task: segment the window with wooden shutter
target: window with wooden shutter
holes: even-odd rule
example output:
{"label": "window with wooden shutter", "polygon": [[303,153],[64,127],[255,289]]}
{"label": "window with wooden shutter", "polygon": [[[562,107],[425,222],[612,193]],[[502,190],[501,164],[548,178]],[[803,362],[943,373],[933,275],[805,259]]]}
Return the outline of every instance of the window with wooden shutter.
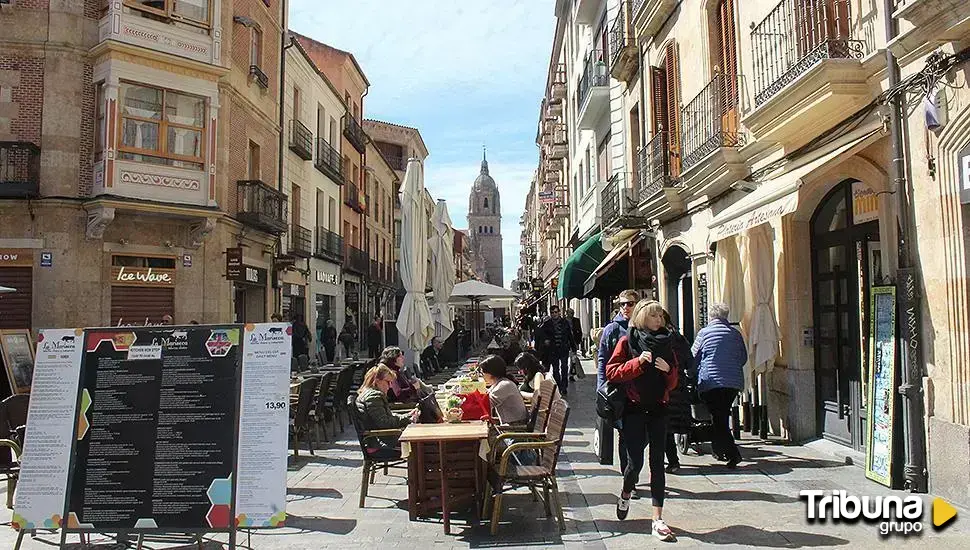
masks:
{"label": "window with wooden shutter", "polygon": [[721,131],[733,134],[739,132],[739,94],[737,72],[737,28],[735,16],[735,0],[719,0],[714,15],[713,27],[711,31],[712,40],[711,49],[713,53],[713,72],[716,79],[723,75],[719,80],[715,100],[719,103],[715,107],[721,114]]}
{"label": "window with wooden shutter", "polygon": [[0,285],[15,289],[15,292],[0,295],[0,329],[31,329],[32,299],[32,267],[8,267],[0,268]]}
{"label": "window with wooden shutter", "polygon": [[677,178],[680,174],[680,135],[681,131],[679,106],[680,102],[680,74],[676,43],[672,42],[665,47],[664,67],[666,86],[666,115],[665,126],[669,132],[668,141],[670,153],[670,175]]}

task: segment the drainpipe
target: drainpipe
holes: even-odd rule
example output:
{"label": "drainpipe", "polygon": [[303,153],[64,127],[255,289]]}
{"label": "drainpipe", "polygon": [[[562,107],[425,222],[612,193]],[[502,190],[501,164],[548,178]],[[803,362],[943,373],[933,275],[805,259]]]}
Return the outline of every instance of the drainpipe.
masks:
{"label": "drainpipe", "polygon": [[[890,171],[898,204],[900,229],[899,240],[899,268],[896,275],[901,373],[901,383],[898,390],[903,400],[902,411],[906,456],[904,471],[904,486],[912,492],[925,493],[928,489],[926,461],[924,410],[922,380],[924,369],[921,358],[922,338],[920,326],[921,298],[919,291],[918,268],[911,258],[912,235],[911,210],[908,192],[902,111],[902,96],[897,95],[890,103],[890,137],[892,149],[892,159]],[[883,0],[887,45],[898,35],[898,23],[892,15],[894,9],[893,0]],[[887,64],[889,90],[896,88],[900,81],[900,70],[895,57],[888,46],[885,52]]]}
{"label": "drainpipe", "polygon": [[[286,133],[284,108],[285,104],[285,69],[286,51],[292,46],[292,42],[289,38],[288,31],[288,0],[282,0],[281,5],[281,25],[282,29],[281,36],[281,47],[279,63],[280,71],[280,76],[278,92],[279,96],[279,109],[278,116],[280,127],[278,154],[278,175],[277,188],[282,194],[283,188],[283,171],[285,152],[285,137]],[[270,263],[271,267],[270,284],[274,274],[279,288],[273,290],[275,303],[274,312],[281,312],[282,298],[282,286],[279,282],[279,275],[276,269],[275,254]],[[282,237],[277,235],[276,246],[277,255],[282,252]]]}

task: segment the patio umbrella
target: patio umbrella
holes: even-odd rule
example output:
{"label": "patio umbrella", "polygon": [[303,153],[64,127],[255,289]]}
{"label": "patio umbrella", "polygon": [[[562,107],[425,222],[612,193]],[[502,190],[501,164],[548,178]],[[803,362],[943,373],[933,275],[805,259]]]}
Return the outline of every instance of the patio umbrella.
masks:
{"label": "patio umbrella", "polygon": [[0,286],[0,294],[16,292],[16,289],[4,286]]}
{"label": "patio umbrella", "polygon": [[451,293],[456,281],[456,277],[453,253],[453,232],[446,202],[440,199],[436,204],[433,219],[433,233],[428,242],[431,251],[433,267],[432,272],[433,302],[430,311],[435,324],[435,333],[441,340],[445,340],[453,333],[452,318],[448,304]]}
{"label": "patio umbrella", "polygon": [[770,226],[764,224],[748,230],[746,284],[752,298],[748,306],[749,316],[747,332],[750,361],[750,367],[755,375],[771,371],[774,365],[774,360],[778,353],[778,346],[780,339],[779,329],[774,310],[774,274],[775,270],[772,238],[770,234]]}
{"label": "patio umbrella", "polygon": [[397,328],[406,346],[415,352],[415,358],[427,346],[434,334],[434,325],[425,294],[428,252],[427,245],[427,224],[422,203],[423,189],[423,168],[419,160],[411,158],[408,163],[403,182],[400,190],[402,218],[401,235],[401,257],[400,261],[402,282],[405,294],[397,321]]}
{"label": "patio umbrella", "polygon": [[[493,300],[509,299],[509,306],[518,296],[518,294],[502,287],[476,280],[469,280],[456,284],[453,288],[449,302],[453,304],[468,304],[472,305],[473,319],[476,326],[478,322],[477,312],[483,303]],[[473,334],[473,338],[477,341],[477,329]]]}

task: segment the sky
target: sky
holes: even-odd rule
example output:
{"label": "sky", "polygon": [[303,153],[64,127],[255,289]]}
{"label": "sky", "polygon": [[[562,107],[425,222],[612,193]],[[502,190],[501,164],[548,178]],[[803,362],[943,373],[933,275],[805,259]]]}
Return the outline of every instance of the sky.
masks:
{"label": "sky", "polygon": [[519,221],[538,158],[535,141],[540,105],[545,85],[555,24],[553,0],[291,0],[289,25],[293,30],[354,54],[372,86],[364,101],[365,117],[419,128],[430,155],[425,164],[425,183],[434,198],[447,201],[454,228],[467,228],[468,193],[480,170],[483,145],[487,147],[489,170],[501,194],[505,286],[515,277],[519,261]]}

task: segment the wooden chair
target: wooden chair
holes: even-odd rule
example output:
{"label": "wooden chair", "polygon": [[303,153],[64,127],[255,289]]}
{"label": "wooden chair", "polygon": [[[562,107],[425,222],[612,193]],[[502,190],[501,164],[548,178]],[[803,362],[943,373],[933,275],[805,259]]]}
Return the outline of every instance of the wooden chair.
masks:
{"label": "wooden chair", "polygon": [[290,421],[290,434],[293,439],[294,456],[299,456],[299,447],[301,434],[306,437],[309,453],[313,455],[312,437],[309,432],[310,430],[310,413],[313,406],[313,398],[320,380],[318,377],[310,377],[303,380],[299,386],[296,406],[291,410],[292,414]]}
{"label": "wooden chair", "polygon": [[[333,388],[328,404],[332,408],[341,432],[343,432],[344,426],[342,415],[341,413],[350,414],[350,412],[347,408],[347,398],[351,393],[351,387],[353,380],[354,371],[352,366],[347,366],[340,370],[336,376],[336,382]],[[351,420],[348,415],[348,422]]]}
{"label": "wooden chair", "polygon": [[0,402],[0,474],[7,482],[7,507],[12,509],[17,482],[19,478],[19,472],[29,401],[29,395],[12,395]]}
{"label": "wooden chair", "polygon": [[538,405],[534,406],[530,420],[532,427],[530,431],[537,432],[545,432],[549,416],[549,412],[551,407],[560,397],[556,383],[552,380],[542,380],[538,393]]}
{"label": "wooden chair", "polygon": [[374,482],[374,478],[378,470],[383,470],[386,476],[389,467],[396,467],[406,464],[407,460],[401,457],[401,447],[392,448],[376,446],[366,444],[369,439],[384,437],[391,438],[399,438],[404,429],[365,430],[362,415],[356,404],[356,394],[347,397],[346,405],[358,439],[362,454],[363,461],[359,502],[359,509],[364,507],[370,484]]}
{"label": "wooden chair", "polygon": [[[491,535],[497,534],[501,511],[503,493],[517,488],[526,487],[535,495],[541,490],[543,495],[543,501],[547,517],[552,516],[551,503],[555,506],[560,530],[565,531],[564,519],[556,477],[556,468],[569,414],[569,404],[561,399],[554,402],[550,408],[548,425],[545,433],[507,433],[499,436],[499,440],[509,440],[513,442],[503,452],[497,468],[490,477],[491,491],[487,497],[483,506],[483,516],[488,514],[489,508],[492,504]],[[521,465],[513,460],[513,453],[525,450],[533,450],[539,453],[538,465]]]}
{"label": "wooden chair", "polygon": [[[332,380],[333,382],[334,372],[326,372],[320,378],[320,383],[315,402],[314,408],[311,412],[311,418],[316,428],[317,436],[322,428],[323,434],[323,440],[329,441],[326,430],[326,424],[328,417],[333,425],[335,411],[333,408],[333,404],[330,399]],[[336,434],[334,430],[334,438]]]}

